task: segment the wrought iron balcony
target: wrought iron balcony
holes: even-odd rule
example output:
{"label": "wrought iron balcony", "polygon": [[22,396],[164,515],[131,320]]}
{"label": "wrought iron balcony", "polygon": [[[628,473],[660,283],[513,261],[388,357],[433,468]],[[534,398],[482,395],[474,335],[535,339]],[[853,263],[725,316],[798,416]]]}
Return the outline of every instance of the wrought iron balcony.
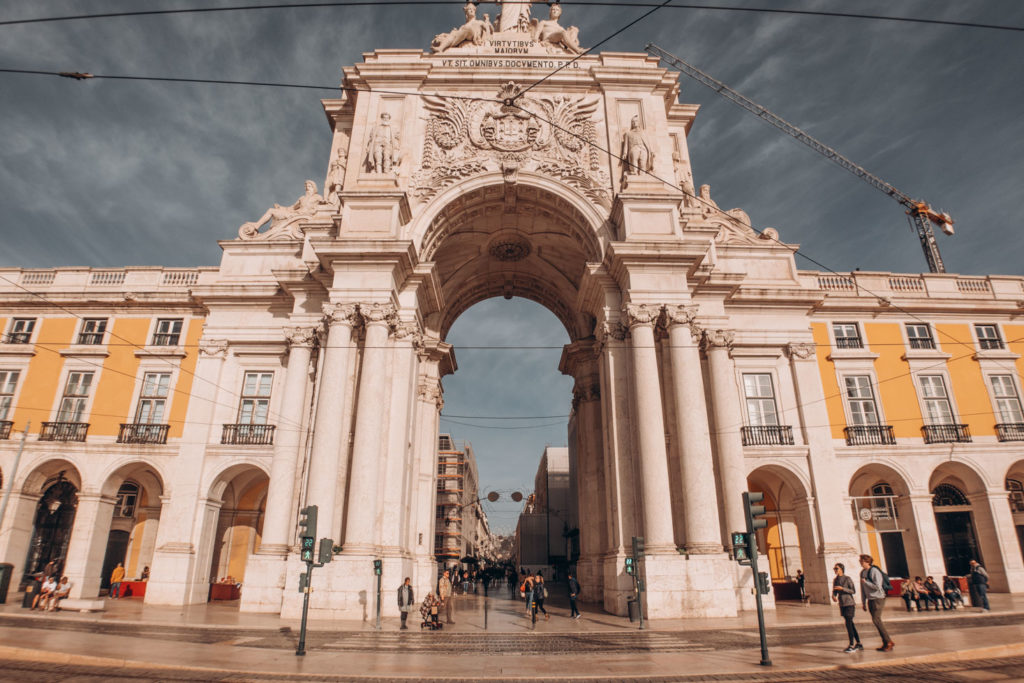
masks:
{"label": "wrought iron balcony", "polygon": [[794,445],[794,440],[791,426],[787,425],[767,425],[763,426],[747,426],[741,427],[742,445],[747,446],[774,445]]}
{"label": "wrought iron balcony", "polygon": [[276,425],[262,424],[224,424],[221,443],[235,445],[272,445]]}
{"label": "wrought iron balcony", "polygon": [[12,332],[7,335],[6,342],[12,344],[30,344],[31,332]]}
{"label": "wrought iron balcony", "polygon": [[81,333],[78,335],[77,342],[80,345],[101,345],[105,334],[101,332],[97,333]]}
{"label": "wrought iron balcony", "polygon": [[5,420],[0,422],[0,440],[5,440],[10,438],[10,433],[14,422]]}
{"label": "wrought iron balcony", "polygon": [[165,424],[131,423],[121,423],[117,443],[144,444],[165,444],[167,440],[169,425]]}
{"label": "wrought iron balcony", "polygon": [[844,428],[844,432],[847,445],[853,446],[862,445],[892,445],[896,444],[892,425],[857,425]]}
{"label": "wrought iron balcony", "polygon": [[1024,423],[1001,423],[995,425],[999,441],[1024,441]]}
{"label": "wrought iron balcony", "polygon": [[934,340],[930,338],[910,338],[909,341],[911,349],[926,349],[935,350],[935,345]]}
{"label": "wrought iron balcony", "polygon": [[79,422],[43,422],[41,430],[39,434],[39,440],[44,441],[85,441],[87,432],[89,427],[89,423]]}
{"label": "wrought iron balcony", "polygon": [[836,337],[836,344],[837,348],[850,349],[858,349],[863,348],[862,339],[858,336],[852,337]]}
{"label": "wrought iron balcony", "polygon": [[937,424],[935,425],[923,425],[922,430],[925,444],[938,443],[972,442],[967,424]]}
{"label": "wrought iron balcony", "polygon": [[176,346],[179,344],[180,334],[178,333],[157,333],[153,335],[152,346]]}

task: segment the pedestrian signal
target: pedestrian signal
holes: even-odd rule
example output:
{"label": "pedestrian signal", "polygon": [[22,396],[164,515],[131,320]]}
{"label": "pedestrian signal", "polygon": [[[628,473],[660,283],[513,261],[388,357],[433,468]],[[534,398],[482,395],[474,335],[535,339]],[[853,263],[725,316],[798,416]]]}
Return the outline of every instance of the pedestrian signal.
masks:
{"label": "pedestrian signal", "polygon": [[764,494],[760,492],[745,492],[742,494],[747,525],[747,532],[752,533],[767,526],[767,520],[758,518],[766,513],[766,506],[754,504],[762,502],[764,498]]}
{"label": "pedestrian signal", "polygon": [[315,538],[306,536],[302,537],[300,546],[301,552],[301,559],[303,562],[312,563],[314,560],[314,554]]}
{"label": "pedestrian signal", "polygon": [[382,560],[378,559],[374,559],[373,564],[374,574],[380,576],[382,573]]}
{"label": "pedestrian signal", "polygon": [[631,575],[635,575],[635,566],[633,557],[625,557],[625,570],[627,574]]}
{"label": "pedestrian signal", "polygon": [[759,592],[765,595],[771,593],[772,589],[772,586],[769,574],[766,572],[759,572],[757,575],[757,587]]}
{"label": "pedestrian signal", "polygon": [[745,565],[750,563],[749,535],[743,532],[731,532],[731,540],[734,559],[738,562]]}

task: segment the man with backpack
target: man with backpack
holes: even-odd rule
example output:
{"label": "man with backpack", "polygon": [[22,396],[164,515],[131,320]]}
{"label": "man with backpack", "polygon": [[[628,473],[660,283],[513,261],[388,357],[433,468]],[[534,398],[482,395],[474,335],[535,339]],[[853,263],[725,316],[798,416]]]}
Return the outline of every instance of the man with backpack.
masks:
{"label": "man with backpack", "polygon": [[984,611],[990,611],[990,607],[987,592],[989,580],[988,573],[977,561],[972,559],[969,563],[970,569],[970,589],[972,605],[980,608]]}
{"label": "man with backpack", "polygon": [[893,650],[894,644],[887,631],[882,619],[886,595],[891,586],[888,578],[880,568],[874,565],[872,555],[863,554],[858,557],[862,567],[861,578],[861,592],[863,609],[870,612],[874,624],[882,640],[882,646],[876,650],[886,652]]}

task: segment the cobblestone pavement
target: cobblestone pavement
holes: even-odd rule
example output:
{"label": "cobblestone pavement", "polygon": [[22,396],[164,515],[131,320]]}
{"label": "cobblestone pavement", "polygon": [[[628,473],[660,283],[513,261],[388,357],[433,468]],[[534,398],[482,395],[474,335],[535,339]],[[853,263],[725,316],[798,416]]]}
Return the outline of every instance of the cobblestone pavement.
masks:
{"label": "cobblestone pavement", "polygon": [[[632,679],[617,677],[613,680],[626,682],[633,681],[657,682],[668,681],[781,681],[790,682],[813,681],[897,681],[911,683],[965,683],[971,681],[1020,681],[1024,672],[1024,656],[930,664],[883,666],[808,672],[770,672],[754,674],[655,676]],[[111,667],[70,664],[26,662],[0,659],[0,680],[23,683],[76,682],[110,683],[148,681],[213,681],[222,682],[295,680],[295,675],[218,673],[146,667]],[[302,680],[361,681],[372,680],[378,683],[399,682],[408,683],[409,679],[370,678],[332,674],[307,674]],[[580,681],[575,679],[529,677],[488,679],[496,681]],[[474,678],[423,678],[417,679],[423,683],[450,683],[478,680]],[[602,680],[596,677],[589,680]]]}
{"label": "cobblestone pavement", "polygon": [[[475,655],[516,655],[524,653],[563,654],[606,653],[661,653],[710,651],[757,647],[757,630],[730,630],[649,631],[629,630],[585,633],[429,632],[364,631],[360,632],[320,630],[312,626],[307,634],[306,649],[337,652],[446,654]],[[298,631],[287,626],[279,629],[209,628],[64,620],[28,620],[0,614],[0,626],[148,638],[159,640],[266,649],[295,650]],[[836,621],[817,626],[794,626],[768,629],[768,647],[790,646],[829,642],[846,643],[845,629]],[[1024,614],[984,614],[966,613],[954,622],[922,620],[900,623],[897,635],[931,631],[937,628],[965,630],[982,627],[1024,624]],[[868,622],[859,624],[866,645],[878,637]]]}

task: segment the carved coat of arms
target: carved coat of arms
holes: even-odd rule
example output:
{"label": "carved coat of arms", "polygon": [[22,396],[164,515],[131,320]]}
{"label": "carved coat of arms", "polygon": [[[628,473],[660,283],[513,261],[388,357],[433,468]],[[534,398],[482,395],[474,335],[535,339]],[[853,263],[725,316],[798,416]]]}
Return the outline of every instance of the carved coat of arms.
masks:
{"label": "carved coat of arms", "polygon": [[506,182],[514,183],[520,170],[534,171],[555,177],[583,192],[588,198],[606,208],[610,206],[611,189],[607,172],[602,169],[596,142],[596,127],[592,117],[600,104],[596,98],[576,98],[559,95],[540,97],[516,97],[520,89],[511,81],[500,90],[495,101],[431,97],[424,97],[425,107],[429,115],[420,171],[413,176],[413,196],[425,201],[456,181],[485,172],[500,170]]}

